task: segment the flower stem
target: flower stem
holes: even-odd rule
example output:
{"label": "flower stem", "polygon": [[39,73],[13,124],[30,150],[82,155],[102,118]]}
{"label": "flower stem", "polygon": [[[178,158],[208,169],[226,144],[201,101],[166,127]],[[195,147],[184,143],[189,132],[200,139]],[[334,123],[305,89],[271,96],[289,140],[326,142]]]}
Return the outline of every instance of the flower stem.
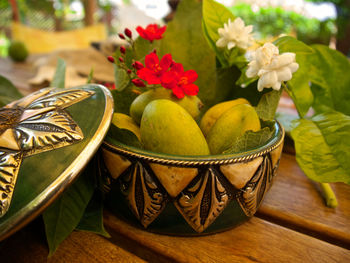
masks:
{"label": "flower stem", "polygon": [[329,184],[330,183],[320,183],[321,188],[323,192],[326,203],[327,206],[333,208],[337,207],[338,205],[337,199],[334,193],[334,192]]}

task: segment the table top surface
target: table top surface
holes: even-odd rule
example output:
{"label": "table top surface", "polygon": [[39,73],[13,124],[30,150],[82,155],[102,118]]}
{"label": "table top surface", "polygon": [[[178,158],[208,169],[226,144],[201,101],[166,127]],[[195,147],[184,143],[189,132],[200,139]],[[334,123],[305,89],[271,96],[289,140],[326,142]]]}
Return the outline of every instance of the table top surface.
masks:
{"label": "table top surface", "polygon": [[[106,238],[87,232],[74,232],[63,242],[54,255],[48,259],[48,249],[46,243],[43,224],[40,217],[7,239],[0,243],[0,262],[7,262],[141,262],[328,262],[350,262],[350,186],[341,183],[331,184],[340,204],[335,209],[326,207],[318,184],[309,180],[297,165],[294,155],[284,151],[278,173],[270,190],[256,215],[247,222],[233,229],[217,234],[199,237],[180,237],[160,235],[147,232],[126,223],[108,211],[104,211],[104,224],[112,238]],[[0,74],[11,80],[18,89],[25,95],[34,90],[27,84],[27,80],[35,75],[35,69],[29,63],[17,64],[13,63],[7,59],[0,59]]]}

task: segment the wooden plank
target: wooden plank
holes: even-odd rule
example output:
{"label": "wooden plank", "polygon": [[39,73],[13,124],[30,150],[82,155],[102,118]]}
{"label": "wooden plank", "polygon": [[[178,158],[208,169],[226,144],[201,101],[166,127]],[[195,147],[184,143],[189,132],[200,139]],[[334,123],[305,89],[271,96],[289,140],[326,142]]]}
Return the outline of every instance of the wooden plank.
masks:
{"label": "wooden plank", "polygon": [[154,262],[252,262],[291,262],[295,263],[300,262],[328,262],[350,262],[350,254],[348,250],[274,224],[254,217],[249,221],[231,230],[224,232],[212,235],[197,237],[181,237],[161,235],[147,232],[143,230],[130,225],[119,219],[107,211],[105,214],[105,223],[112,235],[129,241],[131,249],[137,247],[140,249],[132,251],[135,253],[143,253],[143,251],[152,251],[156,257],[147,260]]}
{"label": "wooden plank", "polygon": [[34,91],[36,90],[32,88],[31,88],[27,81],[34,76],[36,72],[35,68],[32,64],[31,62],[31,58],[35,59],[34,58],[34,57],[29,56],[26,62],[20,63],[16,63],[12,62],[9,58],[0,58],[0,75],[1,75],[10,80],[18,89],[22,94],[26,95]]}
{"label": "wooden plank", "polygon": [[334,209],[326,207],[317,184],[306,177],[297,164],[294,156],[287,154],[283,154],[277,176],[260,209],[257,215],[263,218],[302,232],[350,249],[350,186],[342,183],[331,184],[335,192],[339,203],[338,207]]}
{"label": "wooden plank", "polygon": [[100,263],[115,262],[133,262],[131,263],[145,262],[144,260],[119,247],[102,237],[91,233],[83,232],[73,232],[60,246],[53,256],[48,259],[48,249],[46,244],[44,231],[42,222],[37,220],[7,239],[0,243],[0,263],[20,263],[24,262],[29,263],[38,263],[42,262],[55,263],[67,263],[96,262]]}

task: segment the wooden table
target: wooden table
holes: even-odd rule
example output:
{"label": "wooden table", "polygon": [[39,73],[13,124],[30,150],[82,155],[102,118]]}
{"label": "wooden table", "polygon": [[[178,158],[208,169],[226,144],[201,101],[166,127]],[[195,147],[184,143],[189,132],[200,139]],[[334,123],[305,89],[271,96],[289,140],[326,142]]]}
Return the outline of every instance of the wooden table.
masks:
{"label": "wooden table", "polygon": [[[338,198],[339,206],[334,209],[326,207],[322,198],[317,184],[307,179],[296,163],[294,155],[283,153],[278,174],[273,184],[256,216],[245,223],[231,230],[213,235],[198,237],[179,237],[160,235],[146,232],[122,221],[108,211],[105,211],[104,220],[105,226],[112,237],[108,239],[91,233],[81,232],[75,232],[63,242],[55,254],[47,260],[48,251],[42,222],[40,218],[36,220],[12,236],[0,243],[0,262],[119,262],[280,262],[350,262],[350,186],[341,183],[331,184]],[[24,93],[28,93],[30,89],[26,84],[26,80],[36,73],[29,65],[16,65],[7,60],[0,60],[0,73],[15,81],[15,85]]]}

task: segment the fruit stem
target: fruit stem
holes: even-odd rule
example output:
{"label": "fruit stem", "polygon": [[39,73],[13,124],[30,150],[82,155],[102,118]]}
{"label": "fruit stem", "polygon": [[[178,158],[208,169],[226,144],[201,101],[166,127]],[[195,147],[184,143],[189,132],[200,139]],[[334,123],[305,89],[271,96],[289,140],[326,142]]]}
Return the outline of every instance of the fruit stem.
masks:
{"label": "fruit stem", "polygon": [[333,190],[332,189],[329,183],[320,183],[321,188],[323,192],[324,197],[326,202],[326,205],[331,208],[334,208],[338,206],[337,198],[336,197]]}

